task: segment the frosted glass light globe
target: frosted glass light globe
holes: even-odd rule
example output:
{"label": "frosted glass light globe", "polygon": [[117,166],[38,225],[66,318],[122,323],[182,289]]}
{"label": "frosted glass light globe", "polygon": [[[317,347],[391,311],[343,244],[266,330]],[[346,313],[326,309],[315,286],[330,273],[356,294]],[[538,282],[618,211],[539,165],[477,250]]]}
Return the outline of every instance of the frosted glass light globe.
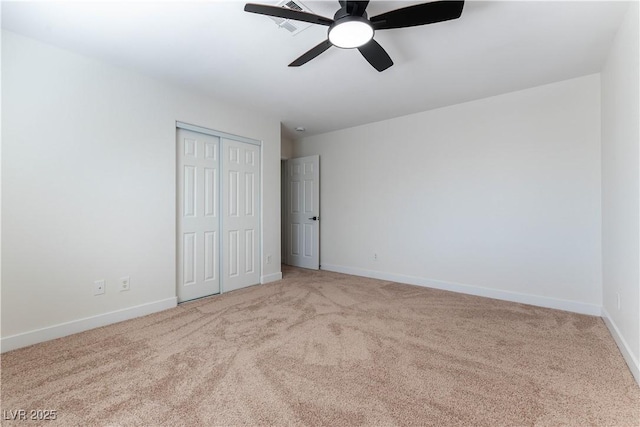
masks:
{"label": "frosted glass light globe", "polygon": [[347,20],[349,21],[340,22],[329,29],[329,41],[334,45],[341,48],[357,48],[369,42],[373,38],[374,30],[367,22],[359,20]]}

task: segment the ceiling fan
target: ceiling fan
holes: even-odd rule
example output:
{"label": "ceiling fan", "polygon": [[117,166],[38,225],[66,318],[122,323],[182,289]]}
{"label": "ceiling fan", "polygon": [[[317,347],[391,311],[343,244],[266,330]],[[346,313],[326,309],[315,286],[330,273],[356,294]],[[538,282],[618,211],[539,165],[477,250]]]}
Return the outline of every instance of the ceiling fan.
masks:
{"label": "ceiling fan", "polygon": [[387,53],[373,38],[375,30],[381,30],[403,28],[440,22],[460,18],[465,1],[436,1],[420,4],[398,9],[375,16],[369,19],[366,12],[369,1],[348,1],[340,0],[340,8],[332,19],[306,12],[282,7],[249,3],[245,5],[244,11],[253,13],[312,23],[329,27],[327,39],[308,51],[291,63],[289,67],[298,67],[313,59],[333,46],[346,49],[357,48],[364,57],[374,68],[380,72],[392,66],[393,62]]}

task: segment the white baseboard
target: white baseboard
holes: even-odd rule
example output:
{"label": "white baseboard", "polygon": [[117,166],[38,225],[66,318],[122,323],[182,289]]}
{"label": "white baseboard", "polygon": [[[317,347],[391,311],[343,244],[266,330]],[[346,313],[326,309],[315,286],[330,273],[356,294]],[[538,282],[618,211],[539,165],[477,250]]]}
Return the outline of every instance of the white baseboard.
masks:
{"label": "white baseboard", "polygon": [[637,383],[640,387],[640,364],[638,359],[633,354],[628,344],[620,332],[617,326],[605,308],[603,306],[602,311],[602,317],[604,321],[615,341],[622,355]]}
{"label": "white baseboard", "polygon": [[448,282],[398,274],[363,269],[343,266],[326,264],[322,263],[322,270],[330,271],[408,284],[438,289],[496,299],[514,302],[584,314],[596,316],[601,316],[601,306],[597,305],[527,294],[487,288],[471,285]]}
{"label": "white baseboard", "polygon": [[265,284],[271,282],[277,281],[282,279],[282,272],[277,272],[279,273],[275,273],[267,275],[261,277],[260,282],[261,284]]}
{"label": "white baseboard", "polygon": [[150,314],[172,308],[177,306],[177,297],[172,297],[166,299],[152,302],[111,312],[63,323],[31,331],[2,338],[0,342],[0,352],[5,352],[16,349],[62,337],[119,322]]}

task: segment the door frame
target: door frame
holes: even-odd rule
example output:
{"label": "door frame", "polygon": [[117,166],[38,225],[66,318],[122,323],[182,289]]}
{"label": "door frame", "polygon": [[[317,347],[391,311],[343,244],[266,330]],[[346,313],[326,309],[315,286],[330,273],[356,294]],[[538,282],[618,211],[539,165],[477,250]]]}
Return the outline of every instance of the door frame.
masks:
{"label": "door frame", "polygon": [[[260,146],[262,150],[263,143],[261,140],[258,140],[224,132],[210,129],[199,126],[186,123],[180,121],[176,121],[175,127],[200,133],[217,137],[235,140],[241,142],[259,146]],[[261,163],[261,173],[262,171],[262,161]]]}
{"label": "door frame", "polygon": [[[175,130],[176,142],[178,129],[183,129],[195,132],[220,138],[219,148],[220,170],[220,174],[222,171],[222,139],[229,139],[257,146],[259,147],[260,162],[258,168],[260,181],[258,199],[258,205],[260,210],[259,217],[259,230],[258,235],[259,257],[260,257],[259,270],[260,283],[262,283],[263,261],[263,206],[262,202],[263,198],[263,164],[264,160],[263,149],[263,141],[228,133],[199,126],[180,121],[175,121]],[[175,291],[177,297],[177,289],[179,281],[177,267],[180,255],[177,249],[177,226],[179,219],[179,209],[177,197],[178,170],[177,169],[177,152],[174,160],[175,174],[174,201],[175,205],[174,214],[175,216],[174,227],[175,268],[176,266],[175,281]],[[220,294],[225,293],[224,284],[222,274],[220,274]],[[222,262],[223,250],[218,250],[218,265],[222,268]],[[220,196],[222,195],[222,179],[218,179],[218,188]],[[223,215],[219,215],[219,228],[222,233],[223,221]],[[223,202],[220,198],[219,209],[223,206]],[[222,234],[219,242],[222,243]]]}

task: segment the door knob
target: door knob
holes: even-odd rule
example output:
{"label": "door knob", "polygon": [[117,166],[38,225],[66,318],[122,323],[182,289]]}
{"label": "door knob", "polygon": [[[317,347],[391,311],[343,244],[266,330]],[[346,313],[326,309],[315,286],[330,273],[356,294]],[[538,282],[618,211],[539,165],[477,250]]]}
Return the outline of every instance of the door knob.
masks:
{"label": "door knob", "polygon": [[315,217],[309,218],[307,219],[312,220],[314,221],[319,220],[319,217],[313,216]]}

